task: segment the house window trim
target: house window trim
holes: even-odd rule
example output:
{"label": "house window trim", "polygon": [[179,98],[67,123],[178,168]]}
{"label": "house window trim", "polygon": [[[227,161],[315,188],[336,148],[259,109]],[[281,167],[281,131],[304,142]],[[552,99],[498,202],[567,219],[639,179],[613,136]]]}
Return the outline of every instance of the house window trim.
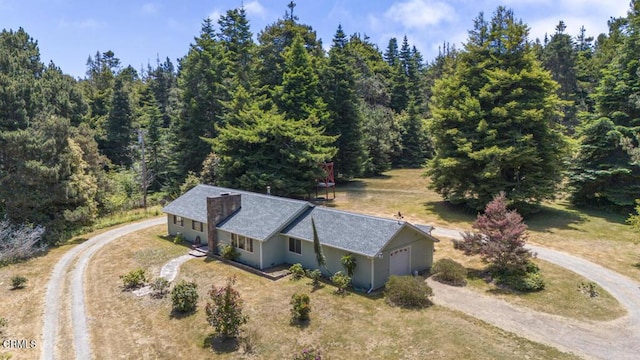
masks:
{"label": "house window trim", "polygon": [[183,227],[184,227],[184,217],[180,216],[174,214],[173,217],[173,224],[176,225]]}
{"label": "house window trim", "polygon": [[[203,223],[195,220],[192,220],[192,230],[197,231],[201,233],[203,232],[204,226],[203,228]],[[200,226],[195,226],[198,225]],[[199,231],[198,229],[199,227]]]}
{"label": "house window trim", "polygon": [[[253,254],[255,247],[255,239],[242,235],[237,234],[235,233],[231,233],[231,239],[230,244],[236,249],[248,253]],[[240,245],[242,241],[242,247]]]}
{"label": "house window trim", "polygon": [[[289,237],[288,250],[289,253],[294,254],[300,256],[302,256],[302,240],[294,237]],[[291,241],[295,241],[294,246],[293,245],[294,250],[292,252],[291,247]],[[300,252],[295,251],[297,246],[295,245],[299,244],[299,246],[298,248]]]}

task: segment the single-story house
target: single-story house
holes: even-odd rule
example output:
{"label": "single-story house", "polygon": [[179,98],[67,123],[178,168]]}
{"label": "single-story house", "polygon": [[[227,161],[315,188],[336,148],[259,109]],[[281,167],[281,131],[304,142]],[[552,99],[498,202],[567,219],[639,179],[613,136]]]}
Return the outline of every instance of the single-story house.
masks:
{"label": "single-story house", "polygon": [[207,185],[198,185],[162,209],[168,215],[168,231],[171,236],[181,233],[186,240],[196,243],[207,242],[209,252],[217,252],[220,245],[231,244],[236,248],[240,255],[237,261],[259,269],[266,269],[277,265],[301,263],[304,268],[313,269],[318,268],[313,247],[313,232],[311,222],[313,218],[326,260],[326,269],[332,273],[344,270],[341,264],[342,255],[351,254],[356,258],[356,266],[352,279],[353,286],[366,290],[381,288],[390,275],[406,275],[425,270],[432,267],[435,238],[430,234],[432,227],[424,225],[413,225],[407,222],[342,211],[315,205],[306,201],[296,200],[281,197]]}

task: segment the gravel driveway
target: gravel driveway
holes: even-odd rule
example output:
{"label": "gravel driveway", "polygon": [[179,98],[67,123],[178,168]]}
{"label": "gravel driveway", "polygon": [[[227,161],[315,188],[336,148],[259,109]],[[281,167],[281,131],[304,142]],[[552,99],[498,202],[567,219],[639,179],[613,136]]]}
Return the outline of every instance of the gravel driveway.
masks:
{"label": "gravel driveway", "polygon": [[[561,252],[537,246],[528,245],[540,258],[567,268],[597,283],[619,300],[629,313],[625,316],[610,322],[585,322],[537,312],[527,308],[517,306],[497,298],[477,293],[468,289],[449,286],[427,280],[434,289],[434,301],[440,305],[459,310],[506,330],[532,340],[550,345],[586,358],[601,359],[640,359],[640,284],[611,270],[577,257]],[[71,307],[74,349],[77,359],[92,359],[84,298],[84,273],[87,265],[93,255],[106,244],[124,235],[149,227],[166,223],[166,218],[157,218],[123,226],[95,236],[70,250],[55,265],[47,287],[44,313],[42,359],[52,359],[56,358],[55,345],[59,332],[60,312]],[[61,290],[66,279],[71,279],[72,306],[61,303]],[[460,231],[437,228],[432,231],[433,236],[460,238]],[[73,263],[76,267],[70,272]]]}
{"label": "gravel driveway", "polygon": [[[527,245],[530,249],[537,253],[537,257],[571,270],[597,283],[619,301],[626,309],[628,314],[621,318],[607,322],[585,322],[538,312],[511,304],[499,299],[472,291],[468,289],[449,286],[430,280],[428,284],[434,288],[434,300],[437,304],[461,311],[499,327],[534,341],[544,343],[589,359],[640,359],[640,284],[611,270],[569,254],[533,245]],[[460,231],[445,229],[434,229],[432,235],[460,239]]]}
{"label": "gravel driveway", "polygon": [[[162,217],[130,224],[111,230],[95,236],[68,251],[56,264],[47,285],[45,301],[41,359],[56,359],[55,347],[60,325],[60,312],[71,308],[71,313],[73,333],[73,343],[77,359],[91,359],[89,332],[86,319],[86,311],[84,301],[84,272],[89,261],[95,252],[111,241],[130,233],[154,226],[166,223],[166,218]],[[61,290],[69,277],[71,281],[71,288],[72,306],[68,306],[61,301],[62,295]],[[76,264],[72,274],[70,274],[71,265]]]}

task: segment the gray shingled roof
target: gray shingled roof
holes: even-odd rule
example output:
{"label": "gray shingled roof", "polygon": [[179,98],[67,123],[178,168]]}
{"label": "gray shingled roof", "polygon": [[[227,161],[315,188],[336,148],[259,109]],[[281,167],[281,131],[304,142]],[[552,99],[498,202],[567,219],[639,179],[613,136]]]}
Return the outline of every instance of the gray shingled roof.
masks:
{"label": "gray shingled roof", "polygon": [[375,256],[403,226],[409,226],[430,235],[431,227],[426,225],[413,225],[404,222],[320,207],[315,207],[309,202],[207,185],[198,185],[165,207],[163,212],[207,223],[206,202],[207,197],[218,196],[222,193],[241,193],[241,209],[218,224],[219,229],[264,241],[277,232],[313,242],[311,217],[313,217],[322,244],[369,256]]}
{"label": "gray shingled roof", "polygon": [[404,222],[342,211],[321,207],[315,207],[308,210],[283,231],[283,234],[306,240],[313,241],[311,218],[313,217],[320,240],[322,244],[372,257],[376,255],[399,230],[404,226],[410,225]]}
{"label": "gray shingled roof", "polygon": [[200,222],[207,223],[206,197],[218,196],[222,193],[241,193],[241,209],[217,225],[219,229],[261,240],[265,240],[291,222],[293,218],[302,212],[311,205],[307,202],[225,188],[206,185],[198,185],[165,207],[164,212],[195,220]]}

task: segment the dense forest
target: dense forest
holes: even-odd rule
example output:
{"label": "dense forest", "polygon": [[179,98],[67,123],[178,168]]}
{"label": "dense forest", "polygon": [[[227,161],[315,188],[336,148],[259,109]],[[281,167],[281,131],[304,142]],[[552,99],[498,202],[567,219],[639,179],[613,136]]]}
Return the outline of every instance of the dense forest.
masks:
{"label": "dense forest", "polygon": [[305,196],[320,175],[322,161],[334,161],[338,180],[379,174],[393,167],[425,167],[433,188],[447,200],[481,210],[496,193],[504,191],[514,206],[526,212],[542,201],[566,193],[577,206],[594,206],[628,214],[640,194],[640,163],[637,149],[640,112],[640,1],[632,0],[628,16],[609,20],[609,32],[591,38],[583,27],[579,34],[567,34],[562,20],[545,39],[528,39],[528,27],[507,8],[499,7],[488,19],[482,13],[474,20],[466,43],[460,49],[444,42],[437,57],[428,62],[407,39],[391,39],[383,50],[362,34],[346,35],[339,25],[327,52],[313,29],[294,16],[294,2],[282,17],[253,36],[244,8],[229,10],[215,22],[205,18],[199,33],[177,64],[166,58],[139,70],[123,65],[113,51],[99,51],[88,57],[86,75],[79,80],[63,73],[54,63],[42,64],[37,43],[23,28],[0,32],[0,211],[11,224],[33,224],[45,227],[45,241],[53,244],[103,215],[170,199],[199,182],[263,192],[269,185],[275,195]]}

